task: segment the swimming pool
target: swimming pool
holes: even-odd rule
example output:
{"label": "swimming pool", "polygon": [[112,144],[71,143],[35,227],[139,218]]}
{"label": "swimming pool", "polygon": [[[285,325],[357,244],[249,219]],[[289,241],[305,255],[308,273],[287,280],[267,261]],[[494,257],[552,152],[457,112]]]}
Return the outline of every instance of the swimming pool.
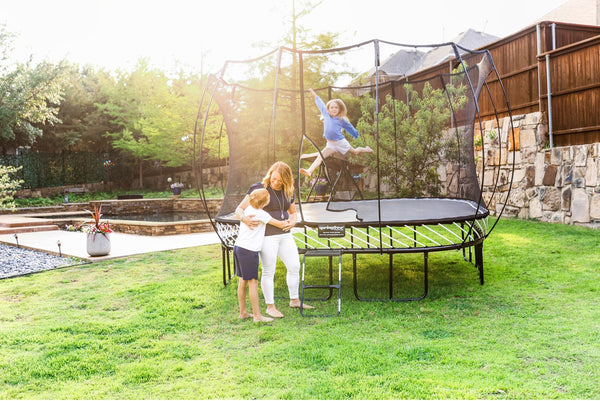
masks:
{"label": "swimming pool", "polygon": [[[170,212],[162,212],[147,214],[121,214],[123,215],[105,214],[102,215],[102,220],[124,220],[133,221],[156,222],[178,222],[200,220],[204,220],[208,219],[207,213],[197,212],[168,211]],[[79,218],[85,219],[90,217],[88,212],[74,212],[67,214],[55,214],[33,215],[30,217],[61,220]]]}
{"label": "swimming pool", "polygon": [[[103,214],[101,220],[108,220],[113,231],[124,233],[153,236],[207,232],[212,230],[212,226],[201,200],[195,200],[186,199],[182,202],[178,200],[160,200],[119,200],[101,201]],[[70,212],[62,211],[31,214],[27,216],[52,220],[56,224],[62,229],[66,229],[67,226],[90,220],[90,214],[86,210],[94,210],[91,205],[83,204],[81,210]],[[216,200],[208,204],[209,208],[217,207],[221,200]]]}

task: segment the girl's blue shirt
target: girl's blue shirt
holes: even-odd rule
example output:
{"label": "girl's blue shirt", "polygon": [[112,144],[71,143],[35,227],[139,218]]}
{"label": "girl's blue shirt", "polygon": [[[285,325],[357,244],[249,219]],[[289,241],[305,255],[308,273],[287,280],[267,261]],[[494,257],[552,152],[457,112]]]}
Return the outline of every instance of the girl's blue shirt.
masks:
{"label": "girl's blue shirt", "polygon": [[320,97],[316,96],[315,98],[315,102],[323,117],[324,121],[324,131],[323,135],[327,140],[334,141],[345,139],[342,130],[344,130],[354,138],[358,138],[359,134],[357,130],[353,127],[351,123],[345,119],[338,117],[331,117],[324,102]]}

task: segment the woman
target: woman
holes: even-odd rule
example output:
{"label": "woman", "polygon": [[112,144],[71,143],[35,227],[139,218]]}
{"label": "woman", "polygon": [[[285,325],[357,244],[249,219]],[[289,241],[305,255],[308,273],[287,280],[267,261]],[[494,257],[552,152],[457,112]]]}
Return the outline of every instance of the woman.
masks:
{"label": "woman", "polygon": [[[291,308],[300,308],[300,302],[298,293],[300,264],[298,250],[294,238],[290,231],[295,225],[297,221],[296,207],[294,201],[294,180],[291,168],[285,162],[276,162],[269,169],[262,181],[254,184],[250,187],[245,197],[236,209],[236,217],[242,222],[252,228],[256,227],[259,223],[253,219],[251,215],[245,217],[243,212],[249,204],[249,194],[256,189],[261,188],[267,189],[270,196],[270,202],[263,208],[275,219],[284,221],[283,228],[278,228],[271,224],[267,225],[263,245],[259,255],[262,263],[262,270],[261,285],[265,301],[267,305],[266,313],[272,317],[282,318],[283,314],[274,305],[274,278],[277,259],[279,255],[287,270],[286,280],[288,288]],[[304,308],[311,309],[311,306],[304,304]]]}

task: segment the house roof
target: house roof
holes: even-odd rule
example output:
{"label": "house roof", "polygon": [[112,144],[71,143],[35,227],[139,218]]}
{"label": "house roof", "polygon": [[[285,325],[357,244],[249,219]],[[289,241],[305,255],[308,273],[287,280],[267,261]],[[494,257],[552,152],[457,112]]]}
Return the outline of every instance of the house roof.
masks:
{"label": "house roof", "polygon": [[[420,68],[427,53],[416,49],[412,50],[400,50],[396,52],[389,57],[381,64],[380,69],[382,71],[389,75],[410,75]],[[372,69],[370,73],[374,73],[374,69]]]}
{"label": "house roof", "polygon": [[[433,66],[455,57],[452,46],[440,46],[432,48],[428,51],[424,51],[416,49],[407,50],[403,49],[396,52],[386,59],[380,66],[380,70],[389,76],[401,76],[413,74],[417,71]],[[476,49],[484,46],[499,39],[499,37],[470,29],[456,36],[451,42],[455,43],[462,47],[469,49]],[[374,68],[369,71],[369,75],[376,73]],[[460,54],[464,53],[464,51],[459,50]]]}
{"label": "house roof", "polygon": [[[469,49],[478,49],[501,38],[496,36],[481,32],[469,29],[466,31],[461,33],[451,41],[462,47]],[[439,64],[455,57],[452,47],[448,46],[438,47],[427,52],[426,56],[420,69],[427,68]],[[459,50],[460,55],[466,52],[460,49]]]}
{"label": "house roof", "polygon": [[586,25],[600,25],[600,0],[569,0],[560,6],[554,9],[534,22],[549,21],[553,21],[567,23],[572,23]]}

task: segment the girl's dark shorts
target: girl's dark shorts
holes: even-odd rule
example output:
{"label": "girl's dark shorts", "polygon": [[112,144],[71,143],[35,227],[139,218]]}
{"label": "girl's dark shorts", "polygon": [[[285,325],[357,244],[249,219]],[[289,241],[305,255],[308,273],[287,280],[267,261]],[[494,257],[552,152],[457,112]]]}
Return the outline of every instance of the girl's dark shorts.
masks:
{"label": "girl's dark shorts", "polygon": [[248,250],[242,247],[234,246],[235,270],[236,275],[244,280],[250,280],[254,279],[258,280],[259,258],[259,252],[253,251]]}

